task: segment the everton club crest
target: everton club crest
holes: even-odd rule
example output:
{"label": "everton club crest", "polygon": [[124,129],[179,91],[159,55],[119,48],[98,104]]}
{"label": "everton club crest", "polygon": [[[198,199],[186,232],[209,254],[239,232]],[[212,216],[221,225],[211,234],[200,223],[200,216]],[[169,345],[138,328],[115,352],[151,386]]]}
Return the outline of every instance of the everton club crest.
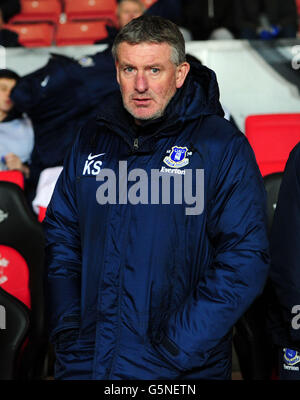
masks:
{"label": "everton club crest", "polygon": [[283,349],[284,355],[284,362],[288,365],[294,365],[300,362],[300,357],[298,352],[294,350],[286,348]]}
{"label": "everton club crest", "polygon": [[180,168],[185,166],[189,164],[189,160],[190,159],[186,158],[188,150],[188,148],[186,147],[173,146],[170,152],[169,156],[166,156],[163,161],[167,165],[172,168]]}

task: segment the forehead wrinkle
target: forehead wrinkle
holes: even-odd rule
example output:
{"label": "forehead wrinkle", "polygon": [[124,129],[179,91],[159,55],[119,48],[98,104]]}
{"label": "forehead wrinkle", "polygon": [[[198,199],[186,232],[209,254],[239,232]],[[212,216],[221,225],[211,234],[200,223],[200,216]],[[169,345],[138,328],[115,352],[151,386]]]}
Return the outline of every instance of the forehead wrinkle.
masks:
{"label": "forehead wrinkle", "polygon": [[[136,44],[131,44],[124,42],[119,45],[118,58],[121,65],[133,65],[137,64],[146,65],[164,65],[164,62],[161,62],[161,58],[164,57],[166,62],[171,62],[171,47],[166,43],[148,43],[148,42]],[[160,50],[163,49],[163,51]]]}

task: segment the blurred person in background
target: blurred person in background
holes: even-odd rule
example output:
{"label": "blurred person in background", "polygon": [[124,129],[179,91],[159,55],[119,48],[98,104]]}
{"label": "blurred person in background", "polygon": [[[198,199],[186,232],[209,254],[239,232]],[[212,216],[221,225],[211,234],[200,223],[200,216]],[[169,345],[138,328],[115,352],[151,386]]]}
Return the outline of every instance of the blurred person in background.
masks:
{"label": "blurred person in background", "polygon": [[191,32],[193,40],[221,40],[234,39],[236,31],[235,24],[234,0],[187,0],[182,7],[182,25]]}
{"label": "blurred person in background", "polygon": [[109,25],[105,26],[109,35],[105,38],[95,42],[97,44],[107,43],[111,45],[118,32],[122,28],[133,19],[138,17],[145,13],[148,15],[156,15],[170,20],[178,25],[183,35],[185,40],[192,40],[191,32],[185,27],[182,26],[182,17],[183,7],[182,0],[158,0],[147,9],[141,0],[119,0],[116,11],[117,21],[117,27]]}
{"label": "blurred person in background", "polygon": [[0,72],[0,153],[1,160],[0,167],[1,170],[19,170],[24,174],[25,178],[29,178],[29,168],[27,164],[30,160],[31,153],[33,148],[34,140],[34,134],[30,120],[22,115],[14,106],[13,102],[11,101],[10,96],[12,90],[20,79],[18,75],[13,71],[6,69],[1,69]]}
{"label": "blurred person in background", "polygon": [[19,0],[0,0],[0,45],[6,47],[22,47],[18,40],[18,34],[4,27],[4,26],[10,19],[21,11],[21,6]]}
{"label": "blurred person in background", "polygon": [[21,11],[21,7],[20,2],[19,0],[0,0],[0,26],[1,28],[5,22],[6,24],[9,20],[11,18],[17,14]]}
{"label": "blurred person in background", "polygon": [[97,44],[107,43],[111,46],[119,30],[134,18],[137,18],[145,12],[145,7],[141,0],[119,0],[116,10],[117,22],[117,27],[109,25],[106,26],[107,31],[108,35],[106,38],[95,42]]}
{"label": "blurred person in background", "polygon": [[297,9],[295,0],[235,0],[236,19],[239,32],[239,38],[251,40],[263,39],[265,40],[285,38],[296,38],[298,27],[298,20]]}
{"label": "blurred person in background", "polygon": [[278,377],[281,380],[300,380],[300,326],[299,322],[300,318],[300,271],[299,266],[300,248],[299,244],[300,222],[300,143],[298,143],[290,153],[284,172],[281,184],[271,232],[270,245],[271,261],[270,276],[274,293],[269,311],[269,330],[272,341],[276,348]]}

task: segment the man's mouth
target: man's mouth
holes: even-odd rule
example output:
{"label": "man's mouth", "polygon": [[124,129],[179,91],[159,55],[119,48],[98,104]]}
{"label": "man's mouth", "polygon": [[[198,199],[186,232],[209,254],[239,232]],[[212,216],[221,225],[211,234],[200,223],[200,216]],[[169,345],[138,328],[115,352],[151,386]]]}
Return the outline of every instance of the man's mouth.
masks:
{"label": "man's mouth", "polygon": [[133,98],[133,101],[136,106],[141,106],[139,107],[148,106],[152,100],[151,98]]}

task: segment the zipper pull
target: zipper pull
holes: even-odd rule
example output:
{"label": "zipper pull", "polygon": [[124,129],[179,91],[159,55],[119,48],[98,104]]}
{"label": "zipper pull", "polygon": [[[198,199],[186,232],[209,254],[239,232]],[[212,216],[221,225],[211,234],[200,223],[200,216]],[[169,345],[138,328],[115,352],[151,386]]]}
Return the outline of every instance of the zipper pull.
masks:
{"label": "zipper pull", "polygon": [[133,146],[133,150],[136,151],[139,149],[139,140],[140,139],[136,138],[134,140]]}

